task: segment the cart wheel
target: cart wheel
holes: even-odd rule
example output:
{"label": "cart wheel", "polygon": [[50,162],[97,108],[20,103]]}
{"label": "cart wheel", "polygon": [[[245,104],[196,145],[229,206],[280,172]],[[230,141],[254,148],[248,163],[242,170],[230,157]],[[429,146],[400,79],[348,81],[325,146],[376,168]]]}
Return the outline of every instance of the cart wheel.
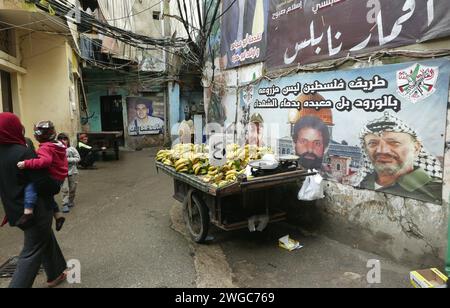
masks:
{"label": "cart wheel", "polygon": [[207,238],[210,221],[209,215],[209,211],[203,200],[193,191],[189,192],[184,201],[184,209],[183,214],[186,225],[191,236],[193,240],[197,243],[204,243],[206,238]]}

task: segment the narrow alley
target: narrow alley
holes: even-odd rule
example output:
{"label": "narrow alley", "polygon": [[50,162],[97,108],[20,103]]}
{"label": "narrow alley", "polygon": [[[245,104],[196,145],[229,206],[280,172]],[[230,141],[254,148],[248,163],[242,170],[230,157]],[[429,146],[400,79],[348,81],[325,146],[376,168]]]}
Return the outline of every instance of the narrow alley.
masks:
{"label": "narrow alley", "polygon": [[[378,256],[364,252],[318,235],[305,234],[284,223],[273,224],[264,233],[251,233],[247,230],[229,232],[213,229],[211,235],[215,238],[207,245],[194,244],[187,235],[181,212],[181,205],[171,197],[173,193],[173,184],[170,178],[162,174],[157,174],[154,165],[155,150],[145,150],[138,152],[124,152],[121,161],[98,162],[98,170],[83,170],[80,177],[79,193],[76,200],[76,206],[68,216],[65,227],[57,236],[66,258],[79,260],[81,265],[81,285],[64,283],[61,288],[83,287],[165,288],[228,287],[260,288],[335,287],[409,287],[409,269]],[[23,235],[16,229],[5,227],[0,230],[0,240],[2,247],[0,254],[0,263],[20,253]],[[368,271],[367,262],[372,259],[380,259],[382,272],[381,284],[368,284],[366,278]],[[301,250],[290,252],[278,248],[278,238],[289,233],[305,246]],[[36,280],[35,287],[46,287],[45,276],[42,272]],[[7,287],[9,279],[0,279],[0,287]]]}

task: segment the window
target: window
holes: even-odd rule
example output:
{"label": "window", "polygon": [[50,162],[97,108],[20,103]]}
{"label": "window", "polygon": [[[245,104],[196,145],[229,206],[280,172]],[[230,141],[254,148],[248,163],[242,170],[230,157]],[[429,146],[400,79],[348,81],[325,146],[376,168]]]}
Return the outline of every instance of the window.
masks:
{"label": "window", "polygon": [[80,3],[84,11],[86,11],[88,8],[92,10],[90,11],[94,11],[99,8],[98,1],[96,0],[81,0]]}
{"label": "window", "polygon": [[156,20],[160,20],[161,18],[161,12],[157,11],[153,11],[153,19]]}
{"label": "window", "polygon": [[337,171],[341,171],[341,164],[338,163],[336,167]]}
{"label": "window", "polygon": [[2,101],[3,112],[13,112],[12,94],[11,85],[11,77],[10,73],[4,71],[0,71],[1,87],[0,86],[1,91]]}
{"label": "window", "polygon": [[11,31],[13,30],[5,30],[5,27],[4,27],[0,25],[0,51],[2,51],[12,56],[15,56],[15,54],[13,46],[13,36],[14,32]]}

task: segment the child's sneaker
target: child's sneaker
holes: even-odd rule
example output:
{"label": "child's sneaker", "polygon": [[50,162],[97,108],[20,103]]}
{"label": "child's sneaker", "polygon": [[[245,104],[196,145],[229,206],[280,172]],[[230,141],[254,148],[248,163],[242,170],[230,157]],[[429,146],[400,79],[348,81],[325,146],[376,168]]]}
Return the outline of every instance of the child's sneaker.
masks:
{"label": "child's sneaker", "polygon": [[58,218],[54,221],[56,221],[56,231],[59,232],[62,228],[65,222],[65,218],[63,217],[59,217],[61,218]]}
{"label": "child's sneaker", "polygon": [[67,204],[63,205],[63,207],[62,212],[68,214],[66,213],[70,213],[70,209],[68,205]]}

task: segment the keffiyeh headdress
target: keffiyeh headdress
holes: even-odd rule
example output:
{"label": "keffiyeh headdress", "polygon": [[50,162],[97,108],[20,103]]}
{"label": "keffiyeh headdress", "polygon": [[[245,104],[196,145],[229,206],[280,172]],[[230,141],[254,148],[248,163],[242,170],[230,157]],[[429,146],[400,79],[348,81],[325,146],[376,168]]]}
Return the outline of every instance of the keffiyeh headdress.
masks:
{"label": "keffiyeh headdress", "polygon": [[442,179],[442,168],[439,160],[424,149],[423,144],[415,131],[401,120],[387,112],[386,112],[383,117],[372,121],[364,126],[360,134],[361,147],[363,151],[362,161],[360,169],[355,179],[355,185],[359,186],[364,179],[369,175],[375,172],[375,169],[368,155],[365,150],[365,137],[370,134],[380,135],[385,132],[389,132],[406,133],[410,135],[419,142],[421,149],[414,163],[414,166],[422,169],[433,178],[437,178]]}

